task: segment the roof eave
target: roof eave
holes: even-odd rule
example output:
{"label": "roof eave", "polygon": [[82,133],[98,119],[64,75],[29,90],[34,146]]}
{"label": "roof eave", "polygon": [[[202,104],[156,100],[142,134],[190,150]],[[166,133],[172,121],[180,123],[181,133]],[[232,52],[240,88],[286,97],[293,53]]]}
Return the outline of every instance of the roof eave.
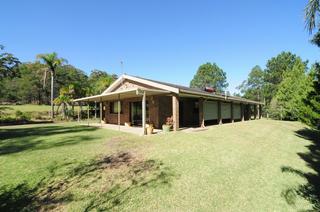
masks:
{"label": "roof eave", "polygon": [[211,93],[206,94],[201,92],[193,91],[188,90],[180,89],[180,93],[183,94],[189,94],[201,97],[208,98],[216,100],[232,101],[237,102],[244,103],[248,103],[260,105],[265,105],[263,104],[265,103],[252,100],[245,99],[245,98],[229,96],[223,96]]}

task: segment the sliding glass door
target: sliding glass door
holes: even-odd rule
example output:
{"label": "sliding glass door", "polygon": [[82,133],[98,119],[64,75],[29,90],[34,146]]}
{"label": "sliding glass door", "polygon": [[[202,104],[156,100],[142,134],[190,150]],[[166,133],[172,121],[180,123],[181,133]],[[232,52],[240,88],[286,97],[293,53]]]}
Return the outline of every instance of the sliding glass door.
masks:
{"label": "sliding glass door", "polygon": [[[131,102],[130,105],[130,117],[132,125],[138,126],[142,126],[142,105],[141,101],[137,102]],[[146,102],[146,120],[148,120],[148,102]]]}

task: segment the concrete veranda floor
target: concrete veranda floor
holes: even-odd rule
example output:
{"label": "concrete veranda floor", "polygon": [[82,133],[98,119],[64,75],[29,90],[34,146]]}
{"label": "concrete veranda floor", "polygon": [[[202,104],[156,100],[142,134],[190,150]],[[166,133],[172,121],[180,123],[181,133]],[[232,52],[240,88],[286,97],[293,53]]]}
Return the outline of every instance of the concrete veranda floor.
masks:
{"label": "concrete veranda floor", "polygon": [[[108,129],[125,132],[134,134],[139,135],[143,135],[143,132],[142,127],[132,126],[129,127],[129,126],[111,124],[107,124],[91,123],[80,123],[83,125],[87,125],[101,128]],[[153,134],[157,134],[162,132],[162,130],[158,129],[154,129],[153,132]]]}

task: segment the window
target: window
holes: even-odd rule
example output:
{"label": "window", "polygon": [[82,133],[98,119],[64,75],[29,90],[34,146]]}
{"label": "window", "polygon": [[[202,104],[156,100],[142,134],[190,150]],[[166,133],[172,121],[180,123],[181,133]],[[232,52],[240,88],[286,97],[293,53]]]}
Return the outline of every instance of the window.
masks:
{"label": "window", "polygon": [[118,112],[118,103],[120,103],[120,113],[122,113],[122,106],[121,102],[115,101],[117,102],[111,102],[110,105],[110,113],[117,114]]}

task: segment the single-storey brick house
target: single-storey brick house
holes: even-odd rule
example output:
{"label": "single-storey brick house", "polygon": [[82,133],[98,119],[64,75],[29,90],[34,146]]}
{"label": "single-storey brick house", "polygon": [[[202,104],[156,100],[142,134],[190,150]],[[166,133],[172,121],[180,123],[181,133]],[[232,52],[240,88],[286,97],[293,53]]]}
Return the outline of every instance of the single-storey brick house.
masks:
{"label": "single-storey brick house", "polygon": [[220,124],[228,122],[242,121],[259,118],[261,117],[261,109],[262,103],[238,97],[215,93],[173,84],[127,75],[122,75],[101,94],[74,100],[78,102],[100,102],[100,116],[104,123],[113,124],[122,124],[129,123],[134,126],[142,126],[144,130],[146,124],[153,123],[154,127],[160,129],[168,117],[173,117],[173,130],[177,130],[182,127],[198,127],[213,124]]}

